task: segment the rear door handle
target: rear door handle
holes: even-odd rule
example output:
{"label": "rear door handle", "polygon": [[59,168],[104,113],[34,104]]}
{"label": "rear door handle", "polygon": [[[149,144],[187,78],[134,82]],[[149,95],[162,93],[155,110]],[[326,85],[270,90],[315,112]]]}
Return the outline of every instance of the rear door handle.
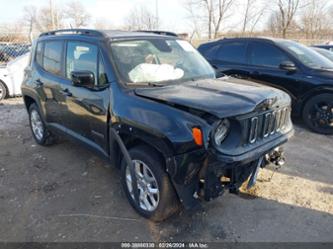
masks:
{"label": "rear door handle", "polygon": [[67,89],[61,90],[61,93],[66,96],[71,97],[72,95],[72,93],[68,90],[70,89],[65,88]]}
{"label": "rear door handle", "polygon": [[232,74],[231,76],[235,78],[242,79],[247,79],[248,77],[244,75],[238,74]]}

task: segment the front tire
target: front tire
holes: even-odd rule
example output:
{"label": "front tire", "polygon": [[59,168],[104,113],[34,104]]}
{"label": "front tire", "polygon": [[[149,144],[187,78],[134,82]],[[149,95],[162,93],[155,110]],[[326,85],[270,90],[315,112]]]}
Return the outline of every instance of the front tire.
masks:
{"label": "front tire", "polygon": [[47,128],[43,120],[39,110],[36,104],[31,104],[29,108],[29,117],[30,127],[34,138],[37,143],[44,146],[53,144],[55,140],[53,135],[51,133]]}
{"label": "front tire", "polygon": [[154,150],[146,146],[138,146],[128,150],[132,160],[137,181],[137,185],[139,194],[139,204],[135,200],[132,184],[132,178],[130,172],[130,167],[127,165],[125,160],[122,161],[121,173],[122,179],[122,184],[126,195],[133,208],[141,215],[146,218],[156,221],[162,221],[178,211],[180,207],[178,198],[175,192],[168,176],[163,169],[163,161]]}
{"label": "front tire", "polygon": [[7,94],[7,89],[5,85],[1,80],[0,83],[0,101],[6,98]]}
{"label": "front tire", "polygon": [[326,93],[324,94],[316,95],[307,101],[303,109],[303,119],[306,125],[313,131],[322,134],[333,134],[333,93]]}

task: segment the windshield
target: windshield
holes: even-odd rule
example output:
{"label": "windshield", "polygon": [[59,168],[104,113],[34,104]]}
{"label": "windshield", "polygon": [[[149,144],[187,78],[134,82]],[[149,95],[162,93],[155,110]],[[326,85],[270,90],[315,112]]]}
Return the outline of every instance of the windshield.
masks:
{"label": "windshield", "polygon": [[325,49],[317,48],[312,47],[312,49],[319,53],[327,58],[331,61],[333,61],[333,53],[330,51]]}
{"label": "windshield", "polygon": [[111,43],[111,50],[118,70],[121,77],[128,85],[133,84],[142,83],[146,84],[153,83],[165,84],[207,78],[215,78],[215,72],[209,64],[188,42],[181,40],[176,40],[172,39],[168,40],[159,38],[148,39],[132,40],[115,41]]}
{"label": "windshield", "polygon": [[291,41],[278,41],[277,43],[286,50],[299,60],[306,66],[315,69],[333,69],[333,62],[332,62],[328,59],[327,58],[308,47],[304,45]]}

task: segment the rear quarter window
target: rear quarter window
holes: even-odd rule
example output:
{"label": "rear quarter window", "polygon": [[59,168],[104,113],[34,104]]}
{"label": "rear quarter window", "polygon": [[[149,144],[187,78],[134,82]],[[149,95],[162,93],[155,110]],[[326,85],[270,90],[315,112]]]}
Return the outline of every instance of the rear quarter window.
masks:
{"label": "rear quarter window", "polygon": [[36,53],[35,57],[36,63],[42,67],[43,67],[43,51],[44,43],[42,42],[38,42],[36,49]]}
{"label": "rear quarter window", "polygon": [[47,71],[51,73],[56,75],[60,75],[62,74],[61,65],[62,58],[63,42],[61,41],[47,41],[49,42],[45,42],[44,48],[43,61],[43,68]]}

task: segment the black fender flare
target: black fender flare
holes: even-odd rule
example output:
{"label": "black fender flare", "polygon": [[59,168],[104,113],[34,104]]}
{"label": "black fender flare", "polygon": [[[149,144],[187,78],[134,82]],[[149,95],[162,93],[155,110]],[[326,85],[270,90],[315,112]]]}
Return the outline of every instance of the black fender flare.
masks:
{"label": "black fender flare", "polygon": [[[111,127],[110,130],[110,136],[112,136],[118,144],[119,147],[123,155],[125,160],[128,165],[132,165],[132,160],[128,151],[124,143],[118,133],[115,129]],[[137,180],[136,175],[134,171],[134,167],[130,167],[130,171],[132,179],[132,187],[134,191],[134,194],[135,200],[138,204],[139,202],[139,193],[137,185]]]}
{"label": "black fender flare", "polygon": [[128,149],[134,144],[130,142],[140,142],[144,143],[153,148],[162,155],[165,161],[166,171],[170,174],[174,170],[175,164],[173,159],[175,154],[175,152],[170,141],[164,136],[160,133],[155,131],[149,130],[149,132],[134,126],[127,124],[119,123],[117,124],[110,125],[109,149],[110,159],[112,164],[117,167],[120,163],[119,158],[119,149],[117,149],[117,145],[119,148],[119,142],[112,136],[115,131],[122,140],[126,148]]}

